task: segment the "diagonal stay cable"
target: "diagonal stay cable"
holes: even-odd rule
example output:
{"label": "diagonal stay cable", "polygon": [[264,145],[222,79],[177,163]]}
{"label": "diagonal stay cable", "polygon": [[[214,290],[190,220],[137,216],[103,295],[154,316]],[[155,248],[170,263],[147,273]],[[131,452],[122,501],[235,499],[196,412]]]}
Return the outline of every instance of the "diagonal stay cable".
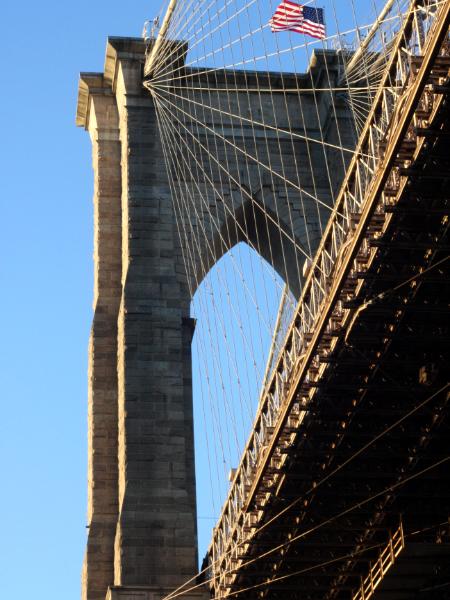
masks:
{"label": "diagonal stay cable", "polygon": [[[354,504],[347,508],[302,532],[288,540],[270,549],[247,561],[239,567],[242,568],[254,563],[293,543],[294,542],[304,538],[325,526],[359,509],[380,497],[399,488],[404,485],[420,477],[426,473],[450,461],[450,455],[445,457],[401,480],[384,488],[361,501]],[[178,593],[169,594],[161,600],[171,600],[190,591],[199,587],[204,584],[198,584]],[[219,576],[215,576],[210,579],[211,582]],[[209,565],[204,571],[210,569]],[[179,590],[184,586],[181,586],[177,589]],[[246,544],[250,540],[246,540]]]}
{"label": "diagonal stay cable", "polygon": [[[349,464],[369,448],[407,419],[423,408],[440,394],[444,392],[450,388],[450,384],[447,383],[418,404],[411,410],[385,429],[355,452],[347,459],[333,470],[312,486],[303,494],[294,500],[287,506],[277,513],[268,521],[258,528],[244,541],[237,544],[239,546],[247,542],[299,503],[305,500],[306,497],[332,478],[336,474]],[[293,539],[278,547],[269,551],[273,552],[294,540]],[[205,572],[214,565],[208,565],[200,574]],[[175,597],[169,594],[164,600]],[[215,562],[218,563],[224,558],[223,556]],[[184,584],[185,585],[196,578],[194,577]],[[181,590],[181,586],[176,591]],[[386,489],[391,489],[392,486]]]}
{"label": "diagonal stay cable", "polygon": [[[279,581],[283,581],[289,578],[313,571],[317,569],[326,567],[346,559],[350,559],[376,549],[386,547],[386,542],[379,542],[370,546],[324,561],[318,564],[314,564],[309,567],[272,578],[272,579],[257,583],[242,589],[236,590],[227,594],[227,597],[234,596],[244,592],[250,591],[257,588],[270,585]],[[407,539],[416,535],[444,525],[448,525],[448,521],[444,521],[434,525],[424,528],[420,531],[403,534],[403,538]],[[219,600],[220,596],[215,596],[210,600]]]}
{"label": "diagonal stay cable", "polygon": [[[225,170],[220,161],[214,156],[211,153],[180,120],[172,110],[167,109],[174,118],[180,123],[183,128],[205,152],[209,154],[214,162],[218,165],[221,170]],[[249,199],[260,210],[264,212],[263,208],[247,190],[241,186],[236,178],[229,173],[227,173],[231,181],[239,188],[243,195]],[[282,233],[291,243],[295,245],[300,252],[307,258],[312,259],[303,248],[286,230],[282,228]],[[271,221],[278,229],[281,225],[268,213],[266,213],[267,219]],[[189,153],[195,158],[188,144],[183,140]],[[224,202],[225,211],[226,210],[232,215],[231,211]],[[165,99],[159,96],[160,100],[165,103],[166,107]],[[244,228],[240,227],[241,231],[245,235]],[[209,179],[209,183],[214,186],[213,182]],[[171,102],[170,105],[175,106]]]}
{"label": "diagonal stay cable", "polygon": [[[323,141],[313,137],[304,135],[294,131],[273,126],[267,123],[228,112],[212,106],[207,106],[208,110],[221,113],[232,118],[238,119],[259,127],[287,135],[287,136],[318,144],[322,146],[345,152],[354,156],[354,149],[349,148]],[[177,98],[185,100],[192,104],[203,106],[201,103],[170,91],[174,86],[168,86],[163,89],[164,93],[169,94]],[[304,190],[301,190],[307,195],[328,209],[332,210],[331,206]],[[159,88],[159,86],[150,82],[144,82],[145,87],[151,91]],[[376,157],[362,153],[359,155],[374,159]],[[206,124],[201,125],[217,135],[219,134],[206,126]],[[289,184],[294,187],[298,187],[294,182],[287,180]],[[270,170],[270,166],[260,163],[265,169]],[[182,111],[179,106],[171,103],[178,110]],[[252,160],[256,161],[256,158],[249,155]],[[276,175],[281,178],[283,176],[275,172]],[[223,138],[227,143],[231,144],[230,141]],[[192,118],[194,118],[191,114],[186,113]]]}
{"label": "diagonal stay cable", "polygon": [[[356,27],[328,36],[322,40],[314,40],[305,42],[266,54],[237,62],[224,66],[212,68],[201,68],[197,74],[185,73],[186,68],[190,67],[193,63],[184,64],[175,68],[170,70],[161,77],[156,74],[151,80],[155,82],[163,80],[169,82],[178,79],[184,79],[202,74],[207,74],[216,71],[238,67],[242,67],[248,64],[253,63],[284,54],[291,53],[296,50],[321,45],[322,42],[326,43],[338,39],[345,38],[345,36],[373,27],[374,22]],[[380,24],[388,23],[394,21],[401,21],[404,15],[394,15],[380,21]],[[438,0],[437,2],[433,2],[433,6],[439,6],[448,0]],[[412,11],[418,14],[422,13],[422,8],[420,7]],[[184,72],[184,74],[174,77],[177,72]],[[204,57],[198,57],[195,62],[199,62]],[[238,42],[239,38],[234,41]],[[217,52],[221,51],[220,47]],[[175,60],[171,63],[175,64]]]}
{"label": "diagonal stay cable", "polygon": [[[219,372],[222,391],[224,392],[223,397],[225,401],[226,412],[230,413],[233,422],[237,452],[239,453],[240,450],[237,443],[236,431],[237,431],[229,405],[227,396],[224,388],[221,368],[216,353],[213,353],[213,361],[215,365],[215,370]],[[180,216],[183,227],[185,242],[184,248],[187,250],[191,264],[194,265],[195,260],[192,256],[190,249],[190,244],[187,242],[189,235],[186,230],[185,221],[182,217],[182,212],[179,206]],[[180,162],[176,162],[177,152],[170,152],[172,164],[175,174],[178,174],[178,181],[183,180],[183,177],[180,177]],[[225,465],[226,463],[221,429],[218,425],[219,438],[222,451],[223,462],[225,470],[223,475],[227,475]],[[172,124],[168,122],[169,127],[163,127],[161,132],[163,137],[169,135],[168,130]],[[211,337],[210,322],[208,311],[203,311],[206,315],[207,326]],[[191,225],[191,237],[199,244],[194,233]],[[180,238],[182,237],[178,218],[177,219],[177,226],[179,229]],[[219,422],[219,420],[216,416],[214,410],[211,410],[216,421]],[[204,359],[204,368],[208,369],[208,363]],[[182,189],[179,183],[180,196],[183,197]],[[231,458],[231,449],[228,442],[228,451]],[[210,390],[210,384],[209,377],[207,377],[208,385],[208,389]],[[206,350],[201,346],[205,358],[206,356]],[[169,138],[166,138],[170,149],[171,144]],[[199,284],[196,273],[195,275],[196,284]],[[177,200],[177,195],[175,195],[173,200]],[[158,118],[164,118],[161,114]],[[229,354],[229,349],[227,344],[227,351]],[[184,180],[187,178],[184,173]],[[159,125],[163,126],[162,121]],[[170,169],[170,161],[168,165]],[[172,173],[172,168],[169,172]],[[211,392],[209,397],[212,397]],[[193,268],[195,272],[195,266]],[[216,315],[220,317],[216,312]]]}
{"label": "diagonal stay cable", "polygon": [[[187,193],[190,199],[189,201],[194,211],[197,220],[200,224],[204,239],[215,263],[217,263],[219,259],[210,243],[206,232],[202,223],[201,217],[198,213],[194,200],[188,186],[186,186]],[[172,140],[171,144],[174,151],[172,153],[172,160],[174,165],[178,156],[183,157],[183,161],[187,168],[191,178],[195,181],[194,176],[173,133],[169,134]],[[233,267],[240,274],[242,284],[255,305],[258,314],[261,314],[255,298],[247,287],[243,273],[238,270],[232,257]],[[242,322],[228,294],[227,300],[231,310],[241,330],[242,330]],[[201,243],[196,240],[197,250],[202,266],[202,278],[207,274],[208,269],[205,265],[201,255]],[[226,333],[226,328],[220,313],[218,311],[217,316],[223,332],[226,345],[228,350],[228,345]],[[219,289],[226,286],[219,270],[218,277],[220,284]],[[262,316],[259,316],[270,334],[271,329]],[[236,376],[238,377],[237,363],[232,359],[233,366]],[[197,190],[200,196],[202,196],[204,205],[207,205],[203,195],[196,183]],[[161,116],[169,127],[171,123],[167,116]],[[189,214],[189,208],[185,202],[184,205],[185,212]],[[195,276],[197,288],[200,283],[196,274]],[[248,342],[244,336],[243,341],[246,346]],[[247,351],[251,352],[251,349],[247,347]],[[189,244],[187,244],[187,249],[189,252]],[[211,220],[213,215],[210,215]],[[186,171],[184,175],[186,178]]]}
{"label": "diagonal stay cable", "polygon": [[[176,115],[165,103],[165,107],[175,120],[178,121],[183,128],[192,138],[197,145],[208,154],[219,167],[219,169],[226,172],[230,180],[241,190],[242,194],[250,200],[254,206],[264,213],[267,219],[271,221],[280,231],[306,258],[311,259],[303,247],[299,245],[295,239],[274,219],[270,213],[268,213],[260,203],[256,202],[255,198],[241,185],[239,181],[228,172],[222,164],[200,141],[184,124]],[[189,154],[193,157],[194,161],[198,164],[198,161],[188,143],[180,136]],[[234,217],[233,213],[224,201],[223,206],[232,217]],[[205,173],[206,179],[217,193],[217,190],[212,181]],[[246,237],[246,232],[242,226],[236,221],[239,228]],[[315,268],[319,271],[323,272],[318,264]],[[164,104],[164,99],[158,96],[159,100]],[[333,213],[341,215],[335,208]],[[320,281],[318,284],[323,291]]]}
{"label": "diagonal stay cable", "polygon": [[[185,157],[181,147],[175,141],[179,154],[187,165],[189,171],[195,186],[205,208],[207,211],[207,203],[206,199],[201,191]],[[246,284],[244,275],[232,257],[234,266],[240,277],[242,283],[253,302],[258,312],[258,307],[256,298]],[[212,217],[211,214],[212,222],[220,238],[221,238],[221,242],[225,245],[226,241],[223,237],[221,230],[219,226]],[[189,191],[187,192],[191,198],[191,204],[196,212],[195,204]],[[257,253],[258,249],[253,247],[251,240],[245,240]],[[189,147],[185,140],[180,135],[179,139],[184,142],[187,149],[189,149]],[[209,182],[216,193],[219,193],[210,179]],[[214,253],[209,242],[207,242],[210,252]],[[267,323],[263,322],[270,332],[271,330]],[[202,221],[197,213],[197,220],[201,223]],[[165,116],[166,122],[170,122],[169,117]],[[246,235],[245,231],[241,227],[243,235]],[[165,110],[165,109],[160,106],[160,110]],[[205,177],[209,179],[205,173],[204,172]],[[206,234],[204,231],[205,238],[207,238]],[[203,228],[203,224],[199,226]]]}
{"label": "diagonal stay cable", "polygon": [[[368,91],[376,89],[380,86],[376,84],[368,86],[349,86],[345,87],[339,86],[322,87],[318,88],[304,87],[279,87],[275,88],[259,87],[241,87],[235,86],[226,90],[230,93],[243,93],[247,94],[256,93],[268,93],[275,94],[279,93],[296,94],[301,93],[301,94],[322,92],[326,93],[335,92],[347,92],[354,94],[366,95]],[[199,91],[206,90],[210,92],[223,92],[224,88],[217,88],[199,85],[195,86],[183,85],[184,84],[174,85],[169,83],[165,84],[156,83],[151,80],[146,80],[145,83],[153,87],[163,89],[169,88],[170,89]],[[401,90],[400,86],[389,86],[389,88],[394,87]],[[266,73],[263,70],[263,75]],[[286,75],[289,76],[288,72]]]}
{"label": "diagonal stay cable", "polygon": [[[231,173],[230,162],[235,161],[240,183],[245,187],[245,180],[250,185],[252,178],[252,164],[246,156],[245,161],[245,169],[241,170],[238,166],[241,162],[237,148],[236,134],[233,126],[231,136],[234,146],[234,152],[230,153],[225,150],[225,160],[227,171]],[[270,263],[275,266],[273,247],[268,220],[265,216],[263,228],[255,227],[255,241],[262,263],[264,264],[261,241],[261,235],[267,235]],[[228,108],[231,113],[232,102],[229,91],[238,85],[236,77],[224,79],[224,91],[216,91],[217,106],[222,106],[224,99]],[[259,200],[266,212],[268,203],[267,191],[264,185],[264,176],[261,171],[261,167],[257,163],[256,168],[259,185]],[[288,271],[283,244],[281,226],[281,221],[277,203],[275,203],[275,217],[279,223],[278,232],[282,249],[281,253],[283,261],[285,279],[288,284]],[[247,231],[251,221],[257,221],[257,212],[253,203],[251,215],[247,216],[245,210],[243,214],[244,225]],[[260,151],[256,138],[255,128],[251,124],[251,134],[249,138],[253,140],[255,154],[258,159]],[[219,127],[224,133],[226,120],[223,113],[219,113]],[[220,30],[220,41],[222,49],[223,61],[225,61],[224,31]],[[237,104],[237,113],[241,116],[244,112],[241,107],[241,99],[239,95],[234,98]],[[218,138],[214,136],[214,144],[216,148],[216,156],[220,156]],[[264,297],[268,307],[268,298],[265,280],[264,278]],[[254,289],[256,290],[256,285],[253,268],[250,270]],[[203,120],[206,121],[205,108],[208,114],[208,107],[202,106]],[[209,106],[213,105],[213,99],[210,91],[208,91]],[[214,72],[214,82],[218,89],[218,73]],[[263,345],[261,334],[261,330],[259,326],[259,339],[262,349]],[[231,38],[230,21],[226,27]],[[250,102],[249,96],[245,96],[244,103]],[[238,19],[237,24],[240,37],[241,31]],[[272,174],[270,178],[273,190],[274,184]],[[235,60],[233,51],[230,47],[233,62]],[[243,121],[239,118],[238,123],[243,127]],[[204,103],[202,91],[200,100]],[[291,229],[294,239],[296,233]],[[196,105],[194,111],[197,116]],[[265,139],[265,146],[267,146],[267,139]],[[225,10],[226,17],[229,11]],[[201,81],[199,76],[199,86]],[[206,142],[208,146],[208,136]],[[199,127],[196,132],[199,133]],[[247,311],[247,317],[250,317]],[[279,283],[274,280],[275,284]]]}
{"label": "diagonal stay cable", "polygon": [[[196,39],[195,43],[190,46],[191,51],[203,41],[221,29],[240,14],[257,1],[258,0],[251,0],[242,7],[233,13],[231,17],[228,17],[222,22],[213,30],[208,30],[208,33],[198,39]],[[234,0],[228,0],[220,10],[219,12],[224,11]],[[197,58],[196,62],[206,59],[206,55]],[[187,42],[189,42],[195,37],[194,35],[187,39]],[[223,49],[222,47],[217,50],[217,52],[221,52]],[[170,63],[169,67],[174,63],[176,59]],[[154,76],[161,76],[158,72]],[[168,72],[167,68],[163,75],[164,75]],[[181,31],[176,33],[177,37]],[[199,29],[202,30],[203,26]]]}
{"label": "diagonal stay cable", "polygon": [[[174,111],[167,107],[168,102],[176,111],[180,111],[194,120],[199,121],[184,111],[183,111],[176,105],[159,94],[158,95],[159,99],[164,103],[173,117],[179,121],[183,128],[196,142],[204,151],[208,153],[221,170],[226,170],[222,164],[195,136],[182,122],[177,116]],[[223,141],[249,158],[262,166],[268,171],[284,181],[284,178],[278,173],[260,161],[250,155],[244,150],[230,141],[208,126],[200,122],[201,125]],[[300,187],[292,181],[286,180],[292,187],[301,193],[303,193],[319,204],[327,208],[332,213],[345,218],[345,216],[336,209],[326,203],[315,197],[305,189]],[[264,214],[279,229],[280,225],[253,197],[230,173],[227,173],[230,178],[241,190]],[[286,230],[282,228],[281,231],[287,238],[305,257],[311,258]]]}
{"label": "diagonal stay cable", "polygon": [[[183,152],[183,148],[175,141],[180,156],[186,164],[194,184],[205,208],[208,212],[208,206],[207,201],[198,184],[187,161]],[[227,245],[227,241],[223,236],[221,229],[219,225],[211,214],[210,217],[210,221],[217,233],[222,244]],[[252,294],[251,290],[246,287],[244,274],[236,263],[235,268],[238,273],[243,284],[252,299],[257,309],[256,299]],[[255,247],[250,239],[248,239],[245,230],[237,222],[242,234],[246,238],[246,242],[254,251],[258,253],[258,248]],[[215,186],[211,179],[207,175],[205,171],[203,170],[205,177],[215,193],[220,195],[220,191]],[[180,135],[178,139],[182,141],[187,149],[190,149],[186,141]],[[198,165],[202,170],[203,168],[201,164],[197,160],[194,154],[192,156]],[[189,191],[188,193],[191,198],[191,203],[194,208],[195,213],[196,211],[195,204]],[[161,103],[157,100],[160,110],[165,111]],[[165,116],[166,122],[170,122],[169,117]],[[233,219],[234,218],[234,214],[230,209],[230,213]],[[208,241],[208,246],[211,252],[213,251]],[[197,213],[197,218],[201,224],[201,220]],[[172,114],[168,110],[169,115]]]}
{"label": "diagonal stay cable", "polygon": [[[370,29],[375,22],[371,22],[367,24],[357,27],[351,28],[342,32],[330,35],[322,40],[311,40],[280,50],[275,51],[268,54],[252,58],[247,60],[243,60],[225,67],[219,67],[215,70],[220,70],[223,68],[228,68],[240,66],[257,61],[288,53],[292,53],[292,51],[313,46],[321,45],[321,42],[329,42],[366,29]],[[205,55],[196,58],[194,62],[191,62],[173,69],[160,75],[156,73],[154,77],[155,80],[168,76],[168,72],[172,77],[175,73],[184,71],[185,69],[205,59]],[[395,20],[401,20],[401,16],[395,15],[382,20],[382,23]],[[175,79],[182,79],[190,76],[185,74],[174,78]],[[222,52],[222,48],[217,48],[214,53]],[[214,69],[202,70],[202,74],[207,72]],[[232,43],[237,43],[240,38],[236,38]],[[440,0],[437,4],[445,2],[447,0]],[[255,32],[260,31],[260,27]],[[174,60],[171,64],[175,64]]]}
{"label": "diagonal stay cable", "polygon": [[[190,10],[195,0],[189,0],[180,10],[180,3],[177,6],[166,34],[166,38],[161,46],[160,57],[155,61],[153,70],[156,74],[159,69],[170,67],[176,62],[176,56],[170,63],[166,62],[175,54],[178,54],[178,50],[186,43],[188,43],[196,36],[191,36],[184,40],[180,40],[167,54],[166,50],[170,47],[173,38],[176,42],[182,32],[188,33],[194,28],[201,31],[202,27],[198,28],[196,26],[206,12],[213,6],[217,4],[218,0],[212,0],[204,11],[198,15],[198,11],[194,10]],[[217,16],[224,9],[219,9],[216,14]],[[177,29],[179,23],[183,23],[181,27]],[[235,0],[228,0],[229,3]],[[198,17],[193,22],[194,17]],[[186,29],[190,23],[190,27]]]}

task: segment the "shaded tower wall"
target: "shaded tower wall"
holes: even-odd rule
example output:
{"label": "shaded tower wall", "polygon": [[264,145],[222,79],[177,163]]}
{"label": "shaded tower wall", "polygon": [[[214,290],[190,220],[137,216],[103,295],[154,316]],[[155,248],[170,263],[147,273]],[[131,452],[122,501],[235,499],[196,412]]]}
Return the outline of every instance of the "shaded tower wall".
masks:
{"label": "shaded tower wall", "polygon": [[186,248],[196,249],[189,254],[190,286],[194,291],[214,263],[236,243],[246,241],[273,266],[297,298],[300,294],[302,266],[306,256],[311,256],[318,245],[355,142],[353,119],[344,95],[330,94],[329,89],[338,86],[342,73],[342,61],[335,51],[322,50],[314,53],[307,73],[268,73],[263,71],[178,68],[172,88],[166,79],[155,89],[165,144],[169,149],[169,171],[175,198],[175,209]]}
{"label": "shaded tower wall", "polygon": [[[95,248],[94,315],[89,347],[88,514],[89,532],[83,571],[83,600],[130,599],[151,600],[161,597],[197,572],[197,543],[191,366],[191,343],[194,326],[189,316],[190,298],[188,277],[185,271],[178,231],[152,97],[143,87],[144,41],[133,38],[109,38],[104,73],[81,73],[76,123],[88,130],[92,141],[94,181]],[[259,189],[250,172],[247,188],[257,197],[263,193],[276,204],[282,220],[290,200],[284,186],[274,185],[269,177]],[[297,114],[298,126],[304,128],[301,118],[320,126],[327,119],[330,136],[337,127],[324,99],[318,116]],[[318,244],[317,208],[305,216],[297,206],[298,226],[295,234],[300,244],[306,245],[303,215],[315,232],[314,245]],[[335,55],[326,53],[313,59],[317,82],[323,75],[323,61],[328,61],[333,77],[338,78],[338,66]],[[285,164],[290,173],[295,169],[294,157],[305,152],[304,142],[286,146]],[[272,255],[261,247],[261,252],[285,279],[290,275],[280,267],[281,246]],[[223,253],[240,239],[231,235],[210,241]],[[254,216],[252,231],[264,242],[265,225]],[[323,152],[315,157],[318,181],[328,157]],[[274,153],[270,160],[279,160],[279,144],[261,147],[261,153]],[[232,186],[223,195],[224,202],[237,195]],[[344,107],[339,117],[345,125],[350,116]],[[335,182],[342,177],[343,165],[335,167]],[[225,212],[219,216],[221,230],[226,231]],[[267,120],[274,110],[266,98]],[[241,213],[252,219],[242,201]],[[304,180],[306,189],[312,190],[313,182]],[[214,196],[205,188],[210,202]]]}

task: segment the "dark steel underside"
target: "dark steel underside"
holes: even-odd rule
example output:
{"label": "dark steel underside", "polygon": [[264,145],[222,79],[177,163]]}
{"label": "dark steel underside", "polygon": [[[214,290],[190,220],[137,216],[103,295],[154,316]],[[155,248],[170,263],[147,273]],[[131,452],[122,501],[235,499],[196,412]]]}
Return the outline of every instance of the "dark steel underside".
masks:
{"label": "dark steel underside", "polygon": [[[236,597],[285,599],[292,598],[312,599],[351,598],[392,533],[402,520],[406,546],[373,597],[382,599],[450,598],[450,543],[448,521],[450,502],[450,471],[448,462],[415,477],[423,470],[450,455],[448,405],[449,328],[448,323],[449,280],[450,248],[448,211],[450,200],[450,94],[444,94],[438,115],[417,160],[407,172],[408,182],[398,203],[392,209],[392,218],[383,236],[373,241],[378,253],[368,272],[363,273],[364,286],[356,301],[347,305],[355,309],[355,322],[346,339],[343,331],[333,355],[322,359],[329,364],[301,426],[297,442],[285,450],[289,457],[284,468],[286,476],[276,490],[272,488],[270,506],[265,505],[265,523],[295,501],[292,507],[253,539],[247,559],[252,559],[283,543],[283,548],[240,568],[231,592],[247,589]],[[337,472],[333,471],[415,407],[431,398],[425,405],[371,445]],[[365,299],[374,301],[358,311]],[[377,228],[376,214],[370,226]],[[419,277],[420,269],[430,269]]]}

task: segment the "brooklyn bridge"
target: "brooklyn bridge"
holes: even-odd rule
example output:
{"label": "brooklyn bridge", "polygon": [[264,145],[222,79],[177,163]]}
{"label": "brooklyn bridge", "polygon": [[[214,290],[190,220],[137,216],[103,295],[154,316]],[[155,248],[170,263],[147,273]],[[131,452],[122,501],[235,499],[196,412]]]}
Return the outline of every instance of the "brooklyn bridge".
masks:
{"label": "brooklyn bridge", "polygon": [[[264,599],[387,600],[450,598],[449,347],[448,329],[450,158],[450,0],[390,0],[385,4],[328,0],[324,8],[247,0],[168,0],[140,38],[112,37],[107,40],[104,72],[80,74],[76,121],[91,137],[94,181],[94,316],[89,345],[88,519],[89,529],[82,579],[82,600]],[[215,512],[206,557],[198,556],[197,503],[210,494]],[[199,470],[209,473],[198,490]],[[197,454],[194,458],[194,407]],[[277,13],[287,22],[277,28]]]}

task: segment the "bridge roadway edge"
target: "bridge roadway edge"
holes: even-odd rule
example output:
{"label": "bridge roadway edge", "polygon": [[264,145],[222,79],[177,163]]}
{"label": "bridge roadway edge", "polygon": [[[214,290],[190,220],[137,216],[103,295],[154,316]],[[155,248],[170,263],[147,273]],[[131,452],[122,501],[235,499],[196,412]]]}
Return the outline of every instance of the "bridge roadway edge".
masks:
{"label": "bridge roadway edge", "polygon": [[[439,45],[443,40],[447,30],[448,30],[448,4],[447,7],[447,13],[445,13],[444,17],[440,23],[440,28],[436,34],[436,42],[438,48]],[[425,54],[425,58],[422,64],[421,60],[422,67],[418,77],[422,78],[422,71],[426,72],[437,51],[436,49],[433,53]],[[403,127],[404,131],[406,127],[405,122],[409,118],[412,108],[408,105],[410,104],[408,101],[406,108],[402,113],[402,118],[400,119],[400,123],[399,127]],[[438,64],[436,71],[440,72],[439,69],[445,69],[448,64],[448,56],[440,56],[437,60],[442,62]],[[429,131],[425,130],[425,131],[426,139],[431,140],[430,136],[435,130],[431,127]],[[438,183],[444,182],[446,177],[445,172],[441,172],[441,181],[434,175],[433,177],[437,178]],[[437,85],[436,88],[440,93],[444,93],[446,88],[442,86]],[[433,81],[441,82],[437,80],[438,74],[433,70]],[[423,89],[425,80],[418,86],[420,87],[419,92]],[[442,133],[444,140],[448,134],[447,132]],[[389,160],[392,160],[392,151],[387,154],[389,155],[390,153]],[[416,176],[419,172],[418,166],[415,166],[416,170]],[[434,87],[430,85],[429,88],[431,91]],[[421,132],[424,131],[422,128],[417,130]],[[403,170],[407,172],[408,168]],[[448,162],[446,167],[448,170]],[[387,242],[383,242],[384,246]],[[428,175],[429,179],[432,176]],[[417,248],[420,249],[420,244]],[[237,572],[237,567],[235,571],[232,572]],[[426,208],[424,207],[424,213]],[[421,235],[424,235],[423,231]],[[441,65],[439,68],[439,64]],[[266,487],[267,489],[267,482]]]}

